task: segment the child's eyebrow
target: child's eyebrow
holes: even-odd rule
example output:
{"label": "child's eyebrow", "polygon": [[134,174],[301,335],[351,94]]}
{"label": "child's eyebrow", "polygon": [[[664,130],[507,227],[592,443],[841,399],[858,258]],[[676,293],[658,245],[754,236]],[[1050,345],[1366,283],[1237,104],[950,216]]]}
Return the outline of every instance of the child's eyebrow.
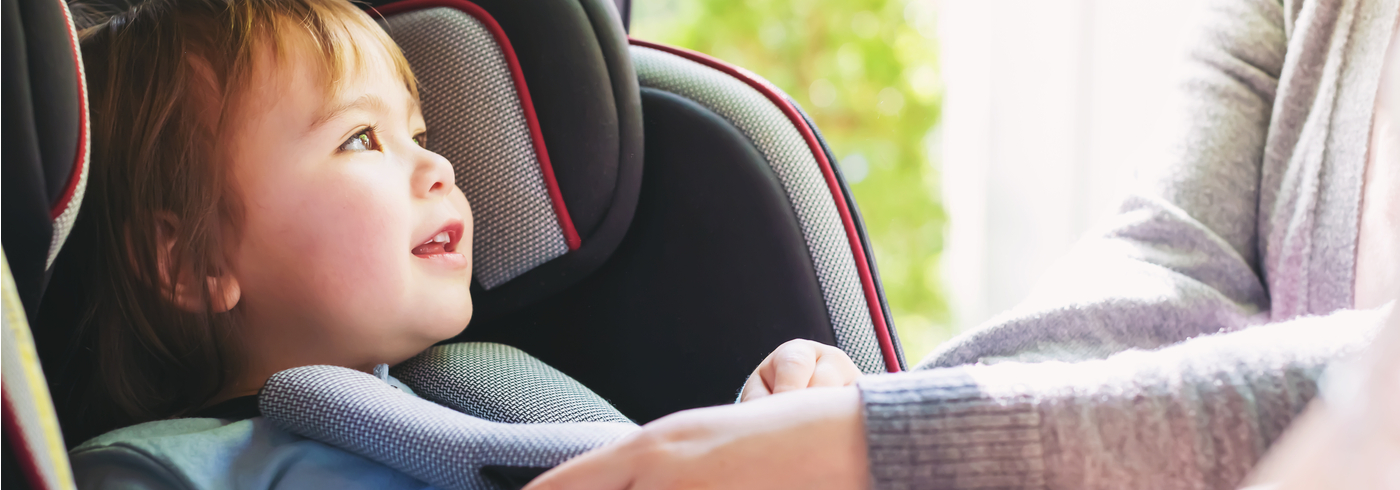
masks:
{"label": "child's eyebrow", "polygon": [[388,112],[387,104],[379,97],[373,94],[365,94],[355,99],[329,107],[317,117],[311,125],[309,130],[314,130],[318,127],[353,110],[364,110],[372,112]]}

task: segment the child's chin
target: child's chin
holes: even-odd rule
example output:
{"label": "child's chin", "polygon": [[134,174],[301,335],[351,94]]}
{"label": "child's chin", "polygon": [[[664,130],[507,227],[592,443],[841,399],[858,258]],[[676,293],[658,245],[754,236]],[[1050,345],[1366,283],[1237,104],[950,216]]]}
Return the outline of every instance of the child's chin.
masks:
{"label": "child's chin", "polygon": [[436,341],[440,341],[450,339],[459,335],[466,329],[473,315],[473,309],[470,298],[467,298],[464,310],[458,312],[452,318],[446,319],[440,323],[441,328],[435,329],[434,336],[439,337]]}
{"label": "child's chin", "polygon": [[465,320],[455,325],[461,325],[446,329],[445,334],[439,341],[451,339],[463,333],[469,324],[471,315],[469,313]]}

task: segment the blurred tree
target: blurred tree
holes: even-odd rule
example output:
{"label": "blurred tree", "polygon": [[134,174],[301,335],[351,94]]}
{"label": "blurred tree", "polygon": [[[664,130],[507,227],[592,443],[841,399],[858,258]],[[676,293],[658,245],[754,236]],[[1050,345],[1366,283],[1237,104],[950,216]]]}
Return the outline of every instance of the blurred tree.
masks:
{"label": "blurred tree", "polygon": [[938,121],[943,92],[937,58],[935,0],[633,0],[632,36],[703,52],[758,73],[794,97],[813,118],[835,152],[843,172],[856,197],[874,247],[878,266],[905,352],[912,364],[952,333],[938,269],[945,219],[940,202],[936,154]]}

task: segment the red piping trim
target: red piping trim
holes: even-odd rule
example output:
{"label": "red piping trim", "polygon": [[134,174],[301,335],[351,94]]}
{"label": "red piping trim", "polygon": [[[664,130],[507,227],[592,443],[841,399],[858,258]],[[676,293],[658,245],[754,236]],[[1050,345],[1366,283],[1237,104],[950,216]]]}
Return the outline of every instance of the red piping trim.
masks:
{"label": "red piping trim", "polygon": [[36,488],[49,489],[49,482],[43,478],[33,451],[18,422],[16,412],[7,390],[0,389],[4,393],[0,395],[3,399],[3,431],[6,439],[11,439],[15,444],[11,449],[15,450],[17,459],[28,482]]}
{"label": "red piping trim", "polygon": [[705,65],[739,79],[763,94],[785,114],[803,137],[819,165],[843,222],[850,247],[855,260],[872,320],[888,372],[899,372],[900,368],[867,260],[851,215],[833,170],[814,134],[794,107],[780,94],[779,90],[768,82],[743,69],[698,52],[649,42],[628,37],[631,44],[667,52]]}
{"label": "red piping trim", "polygon": [[87,161],[88,145],[88,104],[84,69],[81,61],[77,33],[69,11],[65,3],[59,0],[60,9],[65,17],[66,24],[73,53],[72,57],[77,75],[77,84],[79,104],[79,136],[72,170],[63,192],[51,208],[51,219],[56,219],[66,211],[74,196]]}
{"label": "red piping trim", "polygon": [[581,240],[568,212],[549,157],[527,85],[516,55],[510,42],[504,31],[489,13],[475,4],[465,0],[405,0],[370,9],[382,17],[410,11],[441,7],[453,8],[473,16],[487,28],[501,48],[512,77],[529,128],[544,182],[560,227],[570,252],[581,247]]}

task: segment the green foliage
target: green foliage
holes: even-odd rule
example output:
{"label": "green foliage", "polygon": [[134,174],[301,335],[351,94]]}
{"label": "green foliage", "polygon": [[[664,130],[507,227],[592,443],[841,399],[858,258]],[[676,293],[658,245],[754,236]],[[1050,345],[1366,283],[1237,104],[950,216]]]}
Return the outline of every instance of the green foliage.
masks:
{"label": "green foliage", "polygon": [[937,155],[929,151],[932,130],[938,120],[943,95],[936,49],[934,1],[924,0],[634,0],[631,32],[635,37],[703,52],[746,68],[771,81],[798,101],[816,122],[833,149],[857,199],[871,238],[885,289],[908,357],[912,363],[952,334],[938,269],[945,219],[938,192]]}

